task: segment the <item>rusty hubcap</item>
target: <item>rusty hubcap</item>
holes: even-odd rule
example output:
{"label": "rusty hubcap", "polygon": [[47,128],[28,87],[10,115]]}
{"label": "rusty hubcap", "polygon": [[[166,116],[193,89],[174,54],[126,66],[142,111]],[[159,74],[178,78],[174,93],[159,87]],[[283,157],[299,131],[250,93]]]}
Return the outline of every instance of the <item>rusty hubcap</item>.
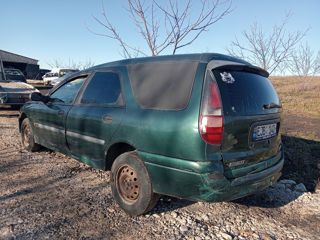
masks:
{"label": "rusty hubcap", "polygon": [[31,134],[29,126],[25,125],[23,129],[23,143],[25,147],[29,147],[30,145],[30,134]]}
{"label": "rusty hubcap", "polygon": [[136,172],[134,169],[127,165],[123,165],[125,166],[120,167],[117,172],[117,187],[119,191],[120,195],[123,199],[124,200],[131,203],[135,202],[138,198],[140,193],[140,182]]}

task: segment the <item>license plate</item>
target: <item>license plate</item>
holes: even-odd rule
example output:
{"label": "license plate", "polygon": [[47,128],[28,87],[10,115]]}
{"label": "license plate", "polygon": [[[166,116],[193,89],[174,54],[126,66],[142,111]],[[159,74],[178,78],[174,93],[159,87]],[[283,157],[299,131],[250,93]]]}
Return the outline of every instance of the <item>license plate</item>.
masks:
{"label": "license plate", "polygon": [[275,123],[271,124],[262,125],[254,127],[253,134],[253,140],[256,141],[268,139],[273,137],[277,135],[277,124]]}

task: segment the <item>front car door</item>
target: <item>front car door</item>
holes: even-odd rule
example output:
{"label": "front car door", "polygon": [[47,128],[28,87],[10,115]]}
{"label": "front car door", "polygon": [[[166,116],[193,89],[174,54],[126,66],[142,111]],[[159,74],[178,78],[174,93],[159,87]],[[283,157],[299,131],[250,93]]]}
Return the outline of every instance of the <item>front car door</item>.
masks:
{"label": "front car door", "polygon": [[85,81],[87,77],[86,75],[74,78],[67,82],[50,94],[50,98],[49,102],[45,104],[43,103],[35,104],[32,109],[32,118],[31,120],[34,127],[34,133],[37,140],[40,144],[49,148],[53,150],[57,150],[63,152],[67,150],[66,144],[65,131],[65,123],[67,114],[70,109],[75,98],[79,90]]}
{"label": "front car door", "polygon": [[92,77],[86,84],[79,94],[78,98],[72,108],[68,113],[66,125],[66,137],[69,148],[73,155],[82,161],[98,168],[104,168],[105,160],[105,150],[106,150],[114,132],[120,123],[125,110],[124,98],[122,88],[121,79],[121,75],[119,72],[111,71],[98,71],[93,73]]}

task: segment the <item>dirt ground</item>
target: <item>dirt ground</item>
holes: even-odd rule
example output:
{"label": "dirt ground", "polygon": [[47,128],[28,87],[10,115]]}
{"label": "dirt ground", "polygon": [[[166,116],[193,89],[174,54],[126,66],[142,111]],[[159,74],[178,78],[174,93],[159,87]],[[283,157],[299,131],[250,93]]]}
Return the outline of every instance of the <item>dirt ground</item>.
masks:
{"label": "dirt ground", "polygon": [[112,198],[110,183],[109,172],[98,171],[69,157],[44,149],[39,152],[31,153],[24,150],[21,145],[18,127],[18,111],[0,107],[0,239],[163,239],[307,239],[320,239],[320,192],[316,186],[319,174],[320,145],[319,147],[320,131],[319,118],[317,114],[305,118],[293,111],[286,111],[282,131],[286,157],[286,163],[282,180],[270,188],[251,196],[231,202],[205,203],[192,202],[163,196],[155,208],[148,214],[134,218],[126,215],[116,204]]}

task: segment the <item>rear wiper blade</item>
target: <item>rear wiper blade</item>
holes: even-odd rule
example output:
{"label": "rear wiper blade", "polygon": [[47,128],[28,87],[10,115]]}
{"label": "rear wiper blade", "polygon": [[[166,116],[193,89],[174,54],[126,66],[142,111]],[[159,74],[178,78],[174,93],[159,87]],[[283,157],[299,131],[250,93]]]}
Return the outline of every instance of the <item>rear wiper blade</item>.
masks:
{"label": "rear wiper blade", "polygon": [[282,106],[271,102],[271,103],[263,105],[264,110],[265,109],[278,108],[282,108]]}

